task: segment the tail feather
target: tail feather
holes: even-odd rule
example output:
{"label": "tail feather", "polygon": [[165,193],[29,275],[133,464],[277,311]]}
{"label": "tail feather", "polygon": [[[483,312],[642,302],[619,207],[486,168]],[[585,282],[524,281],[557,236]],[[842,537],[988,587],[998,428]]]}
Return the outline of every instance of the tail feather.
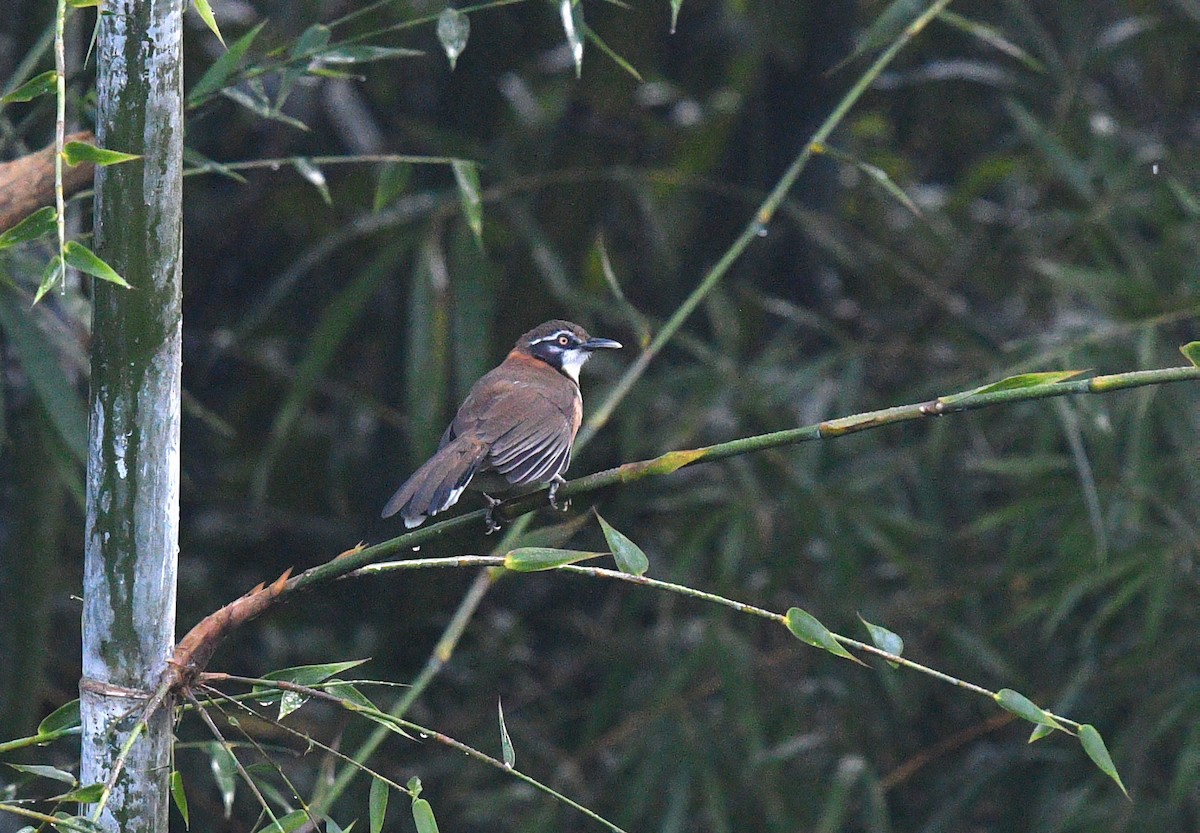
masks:
{"label": "tail feather", "polygon": [[455,504],[485,458],[487,448],[468,437],[458,437],[443,447],[427,461],[401,486],[384,507],[381,516],[386,518],[399,513],[408,529],[418,526],[429,516],[435,515]]}

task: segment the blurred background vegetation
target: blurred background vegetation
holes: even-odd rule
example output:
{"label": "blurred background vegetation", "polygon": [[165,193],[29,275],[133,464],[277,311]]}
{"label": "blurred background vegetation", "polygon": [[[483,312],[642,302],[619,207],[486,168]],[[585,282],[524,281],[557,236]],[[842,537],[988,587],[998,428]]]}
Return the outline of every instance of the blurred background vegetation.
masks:
{"label": "blurred background vegetation", "polygon": [[[595,496],[607,519],[647,550],[653,575],[781,611],[798,604],[841,633],[862,635],[856,612],[903,635],[907,656],[989,688],[1009,687],[1102,730],[1133,799],[1129,801],[1062,735],[1027,746],[1028,727],[985,701],[911,672],[861,668],[800,645],[781,628],[652,591],[550,574],[503,578],[486,594],[448,663],[409,716],[483,749],[497,753],[496,700],[501,697],[520,767],[630,830],[1001,831],[1200,830],[1200,391],[1180,385],[993,409],[706,465]],[[470,38],[452,73],[434,32],[438,3],[222,0],[213,3],[227,43],[265,22],[224,94],[197,97],[187,125],[192,164],[274,159],[277,166],[193,175],[186,186],[183,474],[179,631],[258,582],[403,531],[377,515],[387,496],[430,451],[465,390],[528,328],[548,317],[568,317],[628,347],[589,366],[582,385],[592,407],[744,226],[763,196],[894,30],[886,17],[926,3],[685,1],[672,35],[668,3],[585,3],[586,24],[641,80],[589,40],[578,81],[556,4],[519,2],[470,12]],[[1021,371],[1084,368],[1113,372],[1183,363],[1176,349],[1200,331],[1200,6],[1193,0],[957,2],[890,65],[812,163],[780,212],[572,464],[574,476],[659,453],[932,397]],[[47,252],[29,246],[2,254],[3,444],[0,461],[0,736],[26,735],[50,709],[76,696],[87,339],[86,286],[28,307]],[[254,675],[289,665],[371,656],[362,674],[407,683],[418,673],[472,578],[440,570],[340,582],[252,624],[223,647],[212,668]],[[398,782],[419,774],[444,830],[599,830],[574,812],[459,754],[392,738],[370,764]],[[0,6],[0,78],[5,90],[49,66],[50,3],[17,0]],[[456,156],[479,162],[484,204],[482,247],[464,222],[448,165],[293,164],[294,157],[388,154]],[[331,24],[333,40],[423,50],[422,56],[314,66],[320,73],[270,73],[314,24]],[[247,830],[258,810],[244,794],[227,822],[203,747],[178,751],[197,830]],[[14,158],[51,140],[53,104],[46,98],[0,110],[0,156]],[[290,719],[322,741],[353,749],[369,728],[312,705]],[[328,777],[329,761],[263,725],[302,790]],[[189,12],[187,81],[194,86],[225,50]],[[485,551],[496,543],[477,530],[422,549],[422,556]],[[366,783],[360,777],[332,811],[342,826],[366,815]],[[90,65],[71,79],[71,110],[86,128],[92,104]],[[77,13],[71,48],[80,67],[94,18]],[[602,549],[594,523],[571,544]],[[67,744],[25,760],[71,760]],[[202,740],[198,725],[183,724],[181,740]],[[563,521],[542,511],[531,529]]]}

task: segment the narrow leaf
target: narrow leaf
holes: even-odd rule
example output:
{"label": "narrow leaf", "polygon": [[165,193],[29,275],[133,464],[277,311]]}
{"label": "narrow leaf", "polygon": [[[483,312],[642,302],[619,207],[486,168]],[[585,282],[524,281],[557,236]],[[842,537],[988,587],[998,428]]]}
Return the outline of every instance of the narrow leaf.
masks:
{"label": "narrow leaf", "polygon": [[9,763],[7,766],[16,771],[43,778],[47,778],[65,783],[73,787],[77,782],[76,778],[70,773],[54,767],[45,765],[26,765]]}
{"label": "narrow leaf", "polygon": [[1189,361],[1193,366],[1200,367],[1200,341],[1192,341],[1180,347],[1180,351]]}
{"label": "narrow leaf", "polygon": [[[860,613],[859,618],[868,631],[872,642],[877,648],[898,656],[902,654],[904,647],[903,639],[897,634],[884,627],[872,623],[863,618]],[[891,667],[897,667],[896,663],[889,661]]]}
{"label": "narrow leaf", "polygon": [[308,820],[308,813],[303,809],[299,809],[291,812],[268,825],[260,833],[291,833],[306,824]]}
{"label": "narrow leaf", "polygon": [[318,52],[326,47],[331,37],[331,29],[323,24],[313,24],[307,28],[295,42],[290,53],[291,59],[281,75],[278,92],[275,97],[275,109],[281,108],[287,99],[299,78],[315,67],[314,57]]}
{"label": "narrow leaf", "polygon": [[470,30],[470,23],[468,15],[448,6],[439,15],[436,28],[437,36],[447,56],[452,72],[455,68],[457,59],[464,50],[468,41]]}
{"label": "narrow leaf", "polygon": [[1053,729],[1062,729],[1061,725],[1047,712],[1039,707],[1023,695],[1011,689],[1003,689],[995,695],[996,702],[1003,708],[1032,723],[1048,726]]}
{"label": "narrow leaf", "polygon": [[369,794],[369,833],[381,833],[383,827],[389,796],[389,786],[380,779],[374,778],[371,783]]}
{"label": "narrow leaf", "polygon": [[616,561],[618,569],[622,572],[640,576],[646,572],[649,566],[649,561],[641,548],[626,536],[614,528],[596,512],[596,516],[602,528],[603,533]]}
{"label": "narrow leaf", "polygon": [[211,7],[208,0],[193,0],[194,7],[201,18],[222,44],[222,47],[226,45],[215,18]]}
{"label": "narrow leaf", "polygon": [[69,165],[74,166],[84,162],[89,162],[101,166],[106,166],[143,158],[139,155],[126,153],[109,149],[100,148],[92,144],[85,142],[74,141],[66,144],[63,150],[64,161]]}
{"label": "narrow leaf", "polygon": [[874,18],[873,22],[859,39],[853,51],[828,72],[835,72],[864,54],[875,50],[894,40],[925,8],[927,0],[895,0],[890,5]]}
{"label": "narrow leaf", "polygon": [[407,186],[412,172],[412,164],[397,162],[386,162],[380,167],[379,174],[373,201],[373,211],[377,213],[392,203],[404,190]]}
{"label": "narrow leaf", "polygon": [[76,699],[61,706],[41,721],[37,731],[38,735],[49,735],[81,726],[80,701]]}
{"label": "narrow leaf", "polygon": [[428,801],[424,799],[417,799],[412,802],[412,813],[416,828],[417,833],[439,833],[438,827],[436,821],[432,808]]}
{"label": "narrow leaf", "polygon": [[942,397],[938,401],[947,404],[958,402],[982,394],[1029,388],[1055,384],[1065,381],[1083,374],[1086,370],[1036,372],[1016,375],[966,391]]}
{"label": "narrow leaf", "polygon": [[254,40],[267,22],[263,21],[242,36],[222,55],[215,61],[193,87],[188,97],[188,106],[194,106],[201,101],[222,89],[228,80],[237,70],[244,56]]}
{"label": "narrow leaf", "polygon": [[55,255],[47,264],[43,271],[43,273],[32,303],[36,306],[43,296],[48,292],[63,278],[65,270],[63,269],[61,256]]}
{"label": "narrow leaf", "polygon": [[787,628],[799,639],[811,645],[825,650],[837,656],[863,664],[840,644],[829,630],[818,620],[810,614],[797,607],[792,607],[786,612]]}
{"label": "narrow leaf", "polygon": [[504,566],[508,569],[518,572],[530,572],[551,569],[585,560],[603,556],[607,553],[577,551],[551,548],[527,547],[512,550],[505,555]]}
{"label": "narrow leaf", "polygon": [[681,9],[683,0],[670,0],[671,17],[669,33],[673,35],[676,31],[678,17]]}
{"label": "narrow leaf", "polygon": [[327,205],[332,205],[332,199],[325,176],[319,167],[312,163],[312,161],[304,157],[294,157],[291,161],[294,167],[301,176],[316,188]]}
{"label": "narrow leaf", "polygon": [[246,184],[246,178],[228,166],[222,163],[207,157],[192,148],[185,147],[183,153],[185,162],[193,167],[185,171],[185,176],[194,173],[206,173],[211,172],[223,175],[241,184]]}
{"label": "narrow leaf", "polygon": [[371,62],[388,59],[406,57],[416,57],[424,55],[423,51],[404,48],[367,45],[352,45],[339,47],[321,52],[315,56],[315,60],[325,64],[336,64],[345,65]]}
{"label": "narrow leaf", "polygon": [[263,679],[288,682],[297,685],[311,687],[340,674],[366,663],[368,659],[298,666],[276,670],[262,675]]}
{"label": "narrow leaf", "polygon": [[190,829],[190,819],[187,799],[181,773],[177,770],[173,770],[170,777],[170,785],[171,793],[174,803],[185,823],[185,829]]}
{"label": "narrow leaf", "polygon": [[1051,734],[1056,730],[1052,727],[1044,724],[1037,724],[1034,727],[1027,742],[1031,744]]}
{"label": "narrow leaf", "polygon": [[463,214],[477,241],[482,241],[482,200],[480,190],[480,183],[477,166],[474,162],[461,160],[452,161],[452,168],[459,191]]}
{"label": "narrow leaf", "polygon": [[31,214],[20,222],[0,235],[0,250],[39,238],[56,230],[57,212],[55,208],[48,206],[40,209]]}
{"label": "narrow leaf", "polygon": [[210,767],[222,799],[225,817],[228,821],[231,816],[236,790],[236,766],[232,753],[222,743],[215,741],[210,744]]}
{"label": "narrow leaf", "polygon": [[335,681],[321,687],[327,693],[343,700],[348,704],[361,709],[378,710],[377,706],[356,687],[351,684],[339,681]]}
{"label": "narrow leaf", "polygon": [[614,50],[589,26],[585,26],[584,29],[586,38],[592,41],[602,52],[627,73],[640,82],[645,81],[641,75],[632,64]]}
{"label": "narrow leaf", "polygon": [[56,796],[54,800],[64,802],[70,802],[82,804],[92,804],[98,802],[103,795],[106,785],[103,783],[95,783],[78,788],[60,796]]}
{"label": "narrow leaf", "polygon": [[27,102],[33,99],[52,92],[56,89],[57,81],[57,71],[49,70],[33,77],[12,91],[0,98],[0,104]]}
{"label": "narrow leaf", "polygon": [[502,754],[502,758],[505,765],[511,769],[515,765],[515,751],[513,746],[506,725],[502,706],[502,702],[498,697],[498,714]]}
{"label": "narrow leaf", "polygon": [[1102,772],[1111,778],[1128,798],[1129,794],[1122,781],[1114,765],[1103,738],[1095,727],[1089,724],[1084,724],[1080,726],[1078,735],[1082,746],[1090,758]]}
{"label": "narrow leaf", "polygon": [[570,48],[576,69],[576,77],[581,78],[584,48],[583,37],[584,24],[582,3],[569,0],[560,0],[560,14],[565,35]]}
{"label": "narrow leaf", "polygon": [[110,266],[84,245],[76,241],[68,241],[64,249],[66,264],[78,270],[125,288],[131,288],[129,284]]}
{"label": "narrow leaf", "polygon": [[947,9],[939,13],[938,18],[948,24],[963,31],[995,49],[1018,60],[1028,68],[1037,72],[1045,72],[1042,64],[1025,51],[1009,40],[998,30],[986,24],[958,14]]}

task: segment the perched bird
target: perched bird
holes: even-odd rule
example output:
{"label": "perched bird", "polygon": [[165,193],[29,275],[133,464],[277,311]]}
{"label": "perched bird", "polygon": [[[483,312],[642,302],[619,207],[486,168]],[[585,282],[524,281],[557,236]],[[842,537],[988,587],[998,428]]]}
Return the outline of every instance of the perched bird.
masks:
{"label": "perched bird", "polygon": [[478,380],[441,438],[438,451],[399,488],[381,512],[384,518],[399,513],[408,529],[420,525],[425,519],[454,505],[468,486],[482,492],[489,505],[488,532],[499,528],[490,511],[499,502],[486,493],[492,491],[528,490],[550,482],[550,502],[557,507],[555,495],[569,465],[572,445],[582,419],[582,399],[578,383],[579,371],[596,350],[623,346],[612,339],[592,338],[581,326],[562,320],[549,320],[521,336],[503,362]]}

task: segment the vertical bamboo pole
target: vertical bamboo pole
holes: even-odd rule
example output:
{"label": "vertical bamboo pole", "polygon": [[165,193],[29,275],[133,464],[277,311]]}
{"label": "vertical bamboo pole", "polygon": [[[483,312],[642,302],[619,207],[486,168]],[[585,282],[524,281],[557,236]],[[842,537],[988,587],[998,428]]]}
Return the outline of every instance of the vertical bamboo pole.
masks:
{"label": "vertical bamboo pole", "polygon": [[[84,784],[106,780],[133,723],[127,713],[155,687],[174,642],[179,486],[183,95],[182,90],[182,0],[105,0],[97,44],[97,136],[101,147],[141,154],[143,159],[96,170],[95,249],[134,287],[128,290],[97,280],[94,287],[84,584],[81,777]],[[146,733],[134,745],[99,822],[106,830],[166,832],[172,712],[169,706],[158,710]]]}

